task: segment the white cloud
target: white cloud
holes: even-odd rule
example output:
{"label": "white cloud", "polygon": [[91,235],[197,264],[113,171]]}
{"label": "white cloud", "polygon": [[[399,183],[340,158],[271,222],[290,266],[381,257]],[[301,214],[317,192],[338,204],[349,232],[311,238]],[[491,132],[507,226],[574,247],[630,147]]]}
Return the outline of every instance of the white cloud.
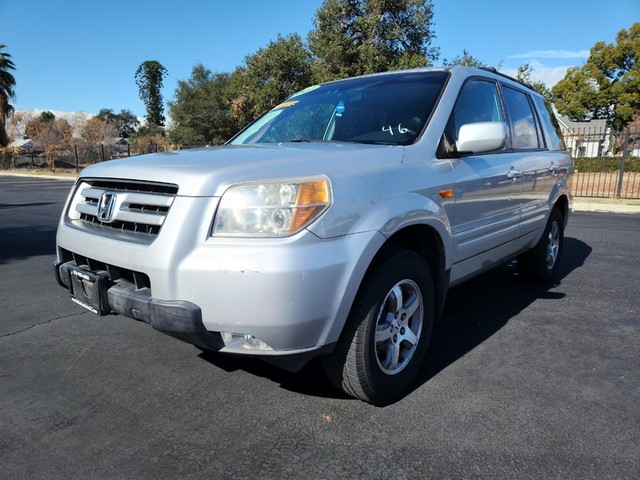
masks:
{"label": "white cloud", "polygon": [[[565,76],[567,70],[572,65],[566,66],[551,67],[535,60],[528,63],[531,69],[531,82],[536,82],[540,81],[550,88],[553,86]],[[517,74],[517,68],[501,68],[502,72],[515,78]]]}
{"label": "white cloud", "polygon": [[585,59],[589,57],[590,51],[588,50],[571,51],[565,50],[536,50],[523,53],[513,54],[506,57],[509,59],[520,59],[543,58],[550,58],[567,59],[580,58]]}

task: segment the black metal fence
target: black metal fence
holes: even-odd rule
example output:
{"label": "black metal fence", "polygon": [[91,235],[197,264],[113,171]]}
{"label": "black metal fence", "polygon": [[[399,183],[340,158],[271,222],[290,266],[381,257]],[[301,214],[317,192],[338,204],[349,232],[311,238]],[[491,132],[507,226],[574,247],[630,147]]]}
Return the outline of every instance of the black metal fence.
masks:
{"label": "black metal fence", "polygon": [[628,127],[623,131],[615,135],[609,128],[596,129],[592,128],[575,129],[563,132],[566,145],[575,160],[575,172],[572,189],[575,196],[580,197],[605,198],[640,199],[640,128]]}
{"label": "black metal fence", "polygon": [[135,146],[126,144],[124,145],[75,145],[65,148],[58,147],[38,148],[8,148],[0,149],[0,169],[5,170],[11,169],[40,170],[47,170],[54,171],[58,170],[79,172],[83,168],[93,164],[134,155],[167,151],[178,149],[193,148],[184,146],[149,144],[151,145]]}
{"label": "black metal fence", "polygon": [[[623,132],[614,135],[609,128],[588,128],[568,130],[563,133],[567,148],[575,159],[576,167],[572,190],[576,197],[640,199],[640,128],[627,127]],[[97,145],[89,146],[77,145],[67,148],[52,147],[45,149],[14,149],[10,148],[0,149],[0,169],[63,170],[79,172],[83,168],[92,164],[140,154],[172,150],[194,148],[198,146],[156,145],[133,146],[134,145]]]}

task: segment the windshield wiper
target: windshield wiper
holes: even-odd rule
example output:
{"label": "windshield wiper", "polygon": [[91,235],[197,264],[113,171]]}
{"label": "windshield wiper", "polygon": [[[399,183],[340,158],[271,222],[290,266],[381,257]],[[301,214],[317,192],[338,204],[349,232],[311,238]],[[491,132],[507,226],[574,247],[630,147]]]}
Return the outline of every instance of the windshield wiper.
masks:
{"label": "windshield wiper", "polygon": [[312,141],[308,139],[304,138],[295,138],[295,139],[288,140],[293,143],[311,143]]}

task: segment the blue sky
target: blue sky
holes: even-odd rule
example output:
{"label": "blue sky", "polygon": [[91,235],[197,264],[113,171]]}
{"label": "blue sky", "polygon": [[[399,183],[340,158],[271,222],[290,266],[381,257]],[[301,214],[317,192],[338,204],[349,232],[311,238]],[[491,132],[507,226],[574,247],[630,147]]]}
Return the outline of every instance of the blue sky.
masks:
{"label": "blue sky", "polygon": [[[177,81],[189,77],[192,68],[198,61],[214,71],[232,71],[243,59],[282,34],[299,33],[304,39],[313,25],[313,16],[323,0],[236,0],[231,2],[215,0],[127,0],[0,0],[0,44],[5,44],[16,65],[17,97],[14,104],[18,110],[41,109],[96,113],[100,108],[129,109],[141,117],[146,113],[134,80],[134,71],[144,60],[157,60],[169,70],[162,93],[167,101],[173,97]],[[465,49],[491,66],[501,64],[504,71],[513,72],[520,65],[528,61],[534,68],[534,80],[542,79],[551,85],[564,75],[565,67],[584,63],[590,49],[596,41],[613,42],[618,31],[640,20],[640,0],[565,0],[526,2],[510,0],[434,0],[434,46],[440,47],[440,58],[453,58]]]}

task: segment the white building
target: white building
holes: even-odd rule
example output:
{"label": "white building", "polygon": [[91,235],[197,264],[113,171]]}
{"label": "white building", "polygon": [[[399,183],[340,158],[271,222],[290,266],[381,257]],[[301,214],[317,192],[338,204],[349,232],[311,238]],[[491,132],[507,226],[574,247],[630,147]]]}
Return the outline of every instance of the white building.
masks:
{"label": "white building", "polygon": [[595,120],[576,122],[572,121],[566,116],[558,115],[557,118],[561,128],[567,148],[574,158],[581,157],[589,157],[612,156],[613,137],[610,129],[607,125],[605,120]]}

